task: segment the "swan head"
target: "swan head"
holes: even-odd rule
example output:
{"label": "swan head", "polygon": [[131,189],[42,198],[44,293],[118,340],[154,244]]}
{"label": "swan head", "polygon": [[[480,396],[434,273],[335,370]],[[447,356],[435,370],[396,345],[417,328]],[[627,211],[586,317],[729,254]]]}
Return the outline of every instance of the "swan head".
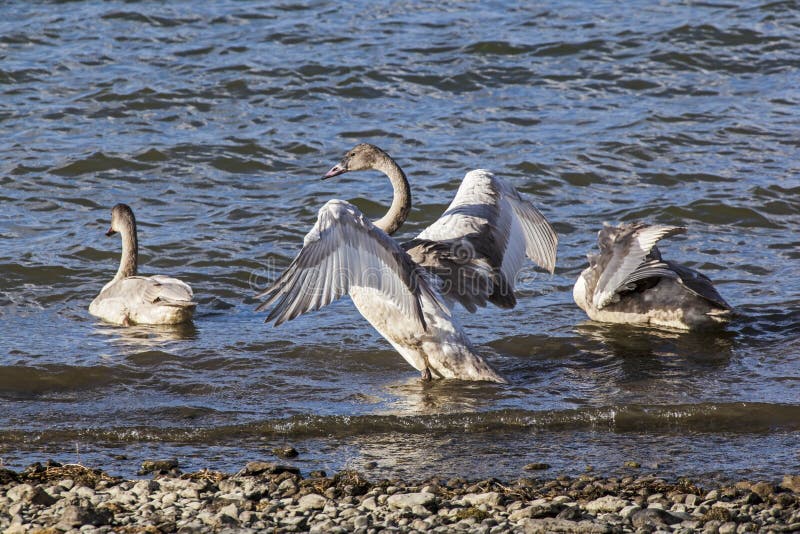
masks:
{"label": "swan head", "polygon": [[106,236],[111,236],[117,233],[125,230],[129,230],[135,226],[135,218],[132,210],[128,205],[121,203],[114,205],[111,211],[111,225],[108,231],[106,232]]}
{"label": "swan head", "polygon": [[362,143],[357,145],[347,152],[340,162],[331,168],[321,179],[328,179],[348,172],[355,171],[377,169],[381,168],[383,162],[390,158],[388,154],[377,146],[366,143]]}

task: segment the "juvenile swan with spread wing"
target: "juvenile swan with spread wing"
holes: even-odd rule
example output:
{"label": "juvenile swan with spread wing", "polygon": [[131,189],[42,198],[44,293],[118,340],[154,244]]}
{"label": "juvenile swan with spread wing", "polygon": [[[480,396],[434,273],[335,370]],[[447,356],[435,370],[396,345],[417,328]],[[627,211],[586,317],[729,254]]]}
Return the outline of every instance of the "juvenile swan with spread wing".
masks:
{"label": "juvenile swan with spread wing", "polygon": [[101,293],[90,303],[89,312],[107,322],[125,326],[136,324],[177,324],[190,320],[197,304],[192,301],[193,293],[191,288],[185,283],[177,279],[159,275],[148,277],[137,276],[138,246],[135,217],[130,207],[124,204],[117,204],[112,209],[111,226],[106,235],[120,234],[122,241],[122,255],[119,268],[114,278],[102,288]]}
{"label": "juvenile swan with spread wing", "polygon": [[411,207],[409,183],[403,171],[387,153],[374,145],[358,144],[322,178],[330,178],[347,172],[373,169],[383,172],[391,181],[394,194],[390,209],[384,217],[372,222],[350,203],[332,199],[320,209],[316,224],[304,239],[304,246],[285,272],[260,297],[267,297],[258,310],[275,305],[266,321],[275,320],[276,325],[312,310],[316,310],[347,294],[360,312],[424,378],[448,378],[505,382],[475,351],[449,308],[457,301],[472,312],[489,302],[506,308],[515,306],[514,280],[523,263],[525,255],[552,273],[555,263],[557,237],[545,218],[509,184],[486,170],[475,170],[467,173],[454,199],[442,217],[411,241],[401,245],[390,237],[406,220]]}
{"label": "juvenile swan with spread wing", "polygon": [[598,234],[599,255],[588,255],[590,266],[581,273],[573,288],[574,301],[593,320],[618,323],[648,324],[690,330],[721,324],[730,320],[731,308],[719,294],[705,275],[669,260],[663,260],[656,244],[662,238],[685,232],[687,228],[633,223],[614,227],[606,225]]}

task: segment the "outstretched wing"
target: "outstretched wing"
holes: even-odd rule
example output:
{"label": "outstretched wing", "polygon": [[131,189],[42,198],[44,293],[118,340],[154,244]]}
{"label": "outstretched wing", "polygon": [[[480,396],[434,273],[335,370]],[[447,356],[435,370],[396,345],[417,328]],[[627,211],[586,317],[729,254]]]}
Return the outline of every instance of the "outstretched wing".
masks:
{"label": "outstretched wing", "polygon": [[421,298],[424,293],[435,303],[440,303],[425,277],[425,273],[393,239],[374,225],[353,205],[341,200],[331,200],[319,210],[317,222],[305,238],[303,248],[284,273],[266,290],[257,296],[266,299],[256,310],[262,310],[275,304],[266,321],[275,320],[275,326],[309,311],[317,310],[348,293],[351,287],[367,287],[382,293],[409,317],[417,321],[423,328],[427,328],[422,311]]}
{"label": "outstretched wing", "polygon": [[678,274],[662,261],[655,246],[659,239],[687,231],[684,227],[665,226],[657,225],[651,226],[640,223],[616,227],[606,226],[597,234],[601,253],[597,261],[601,262],[602,271],[592,297],[594,306],[598,309],[618,300],[618,293],[632,287],[637,282],[647,278],[658,277],[678,278]]}
{"label": "outstretched wing", "polygon": [[514,281],[527,256],[538,265],[552,273],[556,262],[557,235],[543,215],[529,202],[521,197],[513,186],[488,171],[479,169],[466,174],[452,202],[443,215],[413,240],[403,245],[415,261],[442,279],[441,292],[449,298],[459,302],[470,311],[475,311],[478,306],[485,306],[488,301],[500,306],[509,308],[515,306]]}

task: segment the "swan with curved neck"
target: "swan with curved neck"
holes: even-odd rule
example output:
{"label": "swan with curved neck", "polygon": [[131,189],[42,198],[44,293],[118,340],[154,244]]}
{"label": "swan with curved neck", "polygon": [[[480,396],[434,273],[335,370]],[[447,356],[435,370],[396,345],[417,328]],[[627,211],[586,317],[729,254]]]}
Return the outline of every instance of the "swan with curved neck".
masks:
{"label": "swan with curved neck", "polygon": [[424,378],[450,378],[506,382],[474,349],[450,310],[457,302],[471,312],[489,303],[508,308],[515,306],[514,280],[526,256],[551,272],[555,263],[556,235],[543,216],[508,183],[485,170],[474,170],[466,174],[454,199],[442,217],[409,242],[400,244],[390,237],[403,225],[411,209],[410,185],[403,170],[384,150],[363,142],[352,149],[322,177],[327,179],[352,171],[377,170],[388,176],[393,188],[393,199],[388,212],[377,221],[370,221],[352,204],[339,200],[328,201],[320,210],[316,224],[305,238],[303,248],[284,273],[260,297],[267,297],[258,310],[274,306],[266,321],[274,320],[276,325],[326,305],[347,293],[359,311]]}
{"label": "swan with curved neck", "polygon": [[193,293],[188,285],[177,279],[160,275],[148,277],[137,276],[138,264],[138,242],[135,217],[130,207],[124,204],[117,204],[112,209],[111,226],[105,235],[110,236],[119,233],[122,241],[122,252],[119,267],[113,279],[104,286],[99,294],[89,306],[89,313],[107,322],[124,326],[135,324],[178,324],[190,320],[197,304],[192,301]]}

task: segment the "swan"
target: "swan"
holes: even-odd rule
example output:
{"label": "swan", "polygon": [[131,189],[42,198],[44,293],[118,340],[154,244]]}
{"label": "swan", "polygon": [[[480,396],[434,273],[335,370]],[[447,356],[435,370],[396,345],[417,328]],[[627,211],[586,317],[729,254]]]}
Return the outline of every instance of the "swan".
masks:
{"label": "swan", "polygon": [[302,249],[283,274],[257,298],[267,298],[256,310],[275,305],[265,322],[275,321],[276,326],[309,311],[318,309],[347,294],[362,315],[425,379],[444,378],[506,382],[475,350],[450,309],[458,302],[471,312],[490,303],[506,308],[515,306],[514,280],[526,256],[552,273],[555,265],[557,236],[543,215],[508,183],[485,170],[473,170],[466,174],[451,204],[440,218],[408,243],[400,244],[391,237],[406,220],[411,206],[409,183],[402,169],[386,152],[374,145],[362,143],[350,150],[322,179],[328,179],[351,171],[378,170],[388,177],[393,187],[393,199],[387,214],[375,221],[370,221],[353,205],[343,200],[330,200],[319,210],[316,224],[305,237]]}
{"label": "swan", "polygon": [[192,301],[193,293],[189,285],[177,279],[160,275],[148,277],[137,276],[138,246],[135,216],[130,207],[124,204],[116,204],[111,211],[111,225],[106,235],[111,236],[119,232],[122,242],[122,254],[118,271],[112,280],[104,286],[99,294],[89,305],[89,313],[109,323],[125,326],[136,324],[176,324],[185,322],[190,320],[198,303]]}
{"label": "swan", "polygon": [[588,254],[589,267],[582,271],[573,288],[573,300],[593,320],[604,322],[642,324],[689,330],[694,330],[729,322],[732,309],[713,286],[711,280],[703,274],[674,262],[662,259],[656,243],[663,238],[686,232],[686,227],[651,225],[639,222],[612,227],[606,224],[598,233],[599,255]]}

